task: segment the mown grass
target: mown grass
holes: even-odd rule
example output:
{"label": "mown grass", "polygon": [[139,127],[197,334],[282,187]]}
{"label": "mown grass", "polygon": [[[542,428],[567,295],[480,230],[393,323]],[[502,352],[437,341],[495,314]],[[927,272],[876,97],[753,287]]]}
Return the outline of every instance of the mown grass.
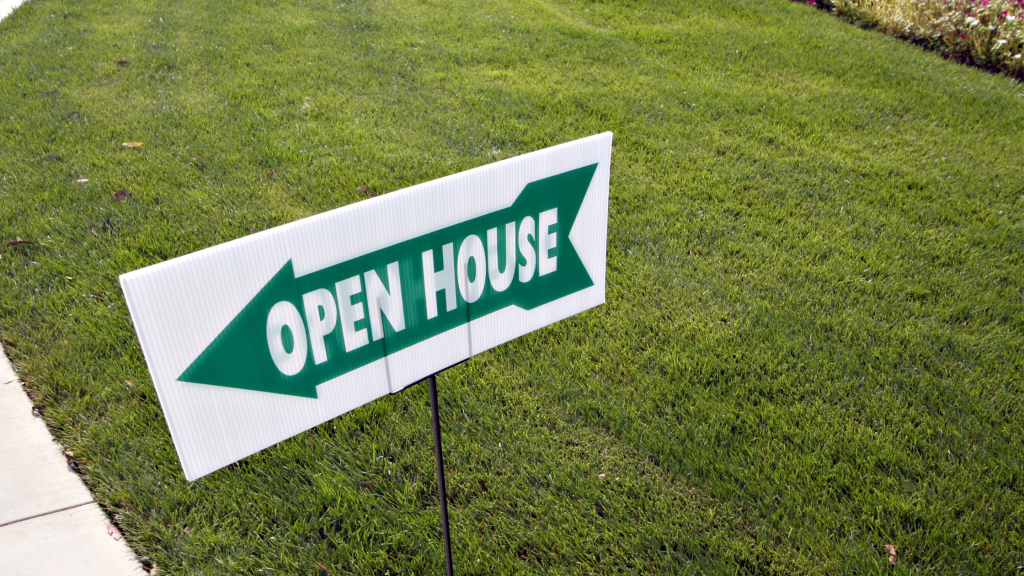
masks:
{"label": "mown grass", "polygon": [[[458,574],[670,574],[1015,573],[1024,562],[1024,400],[1024,175],[1021,162],[1024,87],[782,0],[674,3],[380,1],[138,2],[35,0],[0,24],[0,239],[39,242],[0,248],[0,336],[52,431],[76,455],[87,481],[141,558],[164,573],[439,574],[443,565],[427,397],[423,386],[370,404],[189,485],[183,478],[116,280],[124,272],[365,198],[356,186],[387,191],[604,130],[616,132],[612,172],[608,304],[498,348],[443,374],[439,383]],[[890,567],[883,544],[898,546],[898,564]]]}

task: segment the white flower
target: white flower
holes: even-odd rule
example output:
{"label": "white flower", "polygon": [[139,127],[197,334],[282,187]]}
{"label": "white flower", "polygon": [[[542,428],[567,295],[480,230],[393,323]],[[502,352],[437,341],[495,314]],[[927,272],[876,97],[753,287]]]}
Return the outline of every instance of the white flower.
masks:
{"label": "white flower", "polygon": [[1008,43],[1009,42],[1005,39],[1000,39],[996,41],[997,48],[998,47],[1000,47]]}
{"label": "white flower", "polygon": [[977,18],[973,17],[967,17],[966,22],[969,26],[973,26],[977,24],[979,21]]}
{"label": "white flower", "polygon": [[1007,15],[1006,19],[1008,20],[1006,21],[1012,22],[1016,20],[1016,17],[1012,15]]}
{"label": "white flower", "polygon": [[1022,58],[1022,54],[1017,54],[1012,57],[1015,59],[1020,59]]}

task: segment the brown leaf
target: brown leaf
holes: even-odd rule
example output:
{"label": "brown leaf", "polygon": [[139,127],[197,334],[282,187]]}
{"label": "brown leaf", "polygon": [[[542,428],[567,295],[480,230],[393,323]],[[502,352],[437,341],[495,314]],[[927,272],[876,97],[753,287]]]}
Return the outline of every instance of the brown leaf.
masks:
{"label": "brown leaf", "polygon": [[378,484],[374,481],[366,481],[359,484],[363,488],[369,489],[374,487]]}
{"label": "brown leaf", "polygon": [[128,65],[129,63],[130,62],[126,60],[122,60],[117,62],[117,66],[120,68],[122,68]]}
{"label": "brown leaf", "polygon": [[186,525],[183,529],[183,532],[186,533],[190,533],[192,530],[192,528],[187,526]]}
{"label": "brown leaf", "polygon": [[331,571],[325,566],[318,561],[315,563],[323,570],[329,574],[333,575],[333,572]]}
{"label": "brown leaf", "polygon": [[52,90],[47,92],[43,92],[42,95],[45,96],[52,96],[58,94],[59,90],[59,89],[56,88]]}
{"label": "brown leaf", "polygon": [[200,171],[205,170],[206,166],[204,163],[195,162],[194,165],[197,169],[202,170]]}
{"label": "brown leaf", "polygon": [[144,143],[140,142],[126,142],[122,143],[122,147],[133,148],[142,147]]}
{"label": "brown leaf", "polygon": [[31,241],[22,240],[19,238],[13,241],[9,241],[5,246],[13,246],[26,244],[31,245],[37,245],[37,242]]}
{"label": "brown leaf", "polygon": [[80,178],[82,179],[78,179],[74,180],[74,183],[79,184],[84,184],[89,182],[89,180],[84,178]]}
{"label": "brown leaf", "polygon": [[62,157],[58,155],[48,155],[41,158],[41,161],[45,162],[58,161],[62,161]]}
{"label": "brown leaf", "polygon": [[134,387],[134,384],[129,380],[124,380],[124,383],[130,387]]}
{"label": "brown leaf", "polygon": [[363,186],[359,186],[356,191],[362,192],[371,196],[372,197],[376,197],[378,194],[374,191],[368,187]]}
{"label": "brown leaf", "polygon": [[274,176],[275,176],[276,172],[275,171],[271,171],[263,175],[260,176],[261,179],[268,179]]}
{"label": "brown leaf", "polygon": [[95,227],[91,227],[90,230],[93,235],[98,237],[98,234]]}
{"label": "brown leaf", "polygon": [[108,523],[107,530],[108,534],[112,536],[118,542],[122,537],[121,533],[116,526],[112,523]]}
{"label": "brown leaf", "polygon": [[122,201],[133,196],[127,189],[123,189],[118,191],[118,192],[114,194],[114,198],[119,201]]}
{"label": "brown leaf", "polygon": [[884,551],[889,555],[889,560],[892,565],[896,565],[897,561],[897,547],[892,544],[885,544],[883,547]]}
{"label": "brown leaf", "polygon": [[314,446],[307,438],[305,441],[310,447],[314,447]]}

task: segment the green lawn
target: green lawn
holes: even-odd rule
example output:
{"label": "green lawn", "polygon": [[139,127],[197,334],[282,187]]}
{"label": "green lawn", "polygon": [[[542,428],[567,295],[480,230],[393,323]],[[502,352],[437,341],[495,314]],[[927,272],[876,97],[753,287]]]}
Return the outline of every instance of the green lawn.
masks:
{"label": "green lawn", "polygon": [[[0,23],[0,336],[55,436],[76,456],[87,481],[141,559],[166,574],[439,574],[443,561],[426,386],[384,398],[191,484],[183,476],[117,282],[118,274],[365,198],[358,185],[385,192],[601,131],[614,130],[606,305],[473,358],[439,378],[456,570],[460,574],[837,574],[842,573],[1017,574],[1024,554],[1024,84],[967,67],[788,0],[696,2],[278,1],[33,0]],[[895,568],[882,551],[885,543],[899,547]],[[17,238],[38,243],[3,247]]]}

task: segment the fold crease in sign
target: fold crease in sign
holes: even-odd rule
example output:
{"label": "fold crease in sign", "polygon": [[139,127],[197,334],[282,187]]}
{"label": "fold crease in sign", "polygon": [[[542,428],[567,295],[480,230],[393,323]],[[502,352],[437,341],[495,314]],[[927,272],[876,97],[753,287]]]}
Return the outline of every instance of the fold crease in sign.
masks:
{"label": "fold crease in sign", "polygon": [[355,204],[123,275],[122,287],[187,478],[192,480],[390,392],[395,392],[472,355],[604,302],[611,133],[605,133],[467,171]]}

